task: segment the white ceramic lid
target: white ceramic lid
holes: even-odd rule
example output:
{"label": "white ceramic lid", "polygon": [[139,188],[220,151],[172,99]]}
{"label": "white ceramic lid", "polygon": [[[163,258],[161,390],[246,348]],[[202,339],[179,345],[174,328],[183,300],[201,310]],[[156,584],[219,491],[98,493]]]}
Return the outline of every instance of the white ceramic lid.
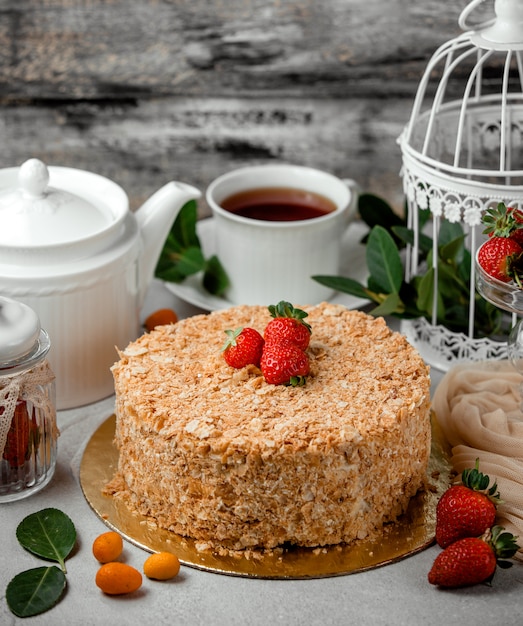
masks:
{"label": "white ceramic lid", "polygon": [[81,196],[64,189],[59,189],[49,186],[49,170],[43,162],[37,159],[29,159],[18,169],[17,187],[0,189],[0,214],[3,226],[0,232],[0,245],[17,246],[41,246],[59,244],[90,236],[107,228],[115,218],[102,204],[96,205]]}
{"label": "white ceramic lid", "polygon": [[21,360],[32,352],[37,344],[41,329],[39,319],[36,313],[28,306],[22,303],[12,299],[0,296],[0,363],[4,364]]}

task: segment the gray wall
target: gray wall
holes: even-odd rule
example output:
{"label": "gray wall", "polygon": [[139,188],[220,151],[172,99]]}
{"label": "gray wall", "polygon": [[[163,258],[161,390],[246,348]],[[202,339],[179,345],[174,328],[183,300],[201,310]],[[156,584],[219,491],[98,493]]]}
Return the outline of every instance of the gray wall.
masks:
{"label": "gray wall", "polygon": [[[320,167],[340,176],[356,178],[364,189],[381,195],[400,208],[403,203],[400,177],[401,155],[396,140],[409,117],[416,87],[429,58],[438,45],[460,33],[456,20],[468,1],[462,0],[0,0],[0,167],[18,165],[33,155],[51,164],[89,169],[114,179],[128,191],[133,209],[169,179],[182,180],[203,188],[217,175],[242,164],[283,160]],[[202,202],[201,215],[208,213]]]}

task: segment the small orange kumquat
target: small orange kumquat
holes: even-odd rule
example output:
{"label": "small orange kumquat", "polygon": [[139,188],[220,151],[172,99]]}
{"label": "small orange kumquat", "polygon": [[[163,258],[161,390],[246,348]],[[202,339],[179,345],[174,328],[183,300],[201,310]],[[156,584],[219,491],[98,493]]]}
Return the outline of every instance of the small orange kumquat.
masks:
{"label": "small orange kumquat", "polygon": [[94,541],[92,547],[92,551],[94,556],[100,563],[104,564],[118,559],[123,550],[123,541],[121,536],[117,532],[109,531],[98,536]]}
{"label": "small orange kumquat", "polygon": [[179,573],[180,567],[180,563],[178,557],[172,553],[168,552],[158,552],[160,553],[155,553],[148,557],[144,564],[143,569],[145,575],[150,579],[163,580],[167,580],[173,578]]}
{"label": "small orange kumquat", "polygon": [[120,595],[134,592],[140,588],[142,584],[142,576],[140,572],[132,566],[116,561],[103,564],[97,572],[95,580],[96,584],[105,594],[112,595]]}
{"label": "small orange kumquat", "polygon": [[178,317],[176,313],[172,309],[164,308],[153,312],[147,317],[144,323],[145,328],[149,332],[158,326],[162,325],[173,324],[178,321]]}

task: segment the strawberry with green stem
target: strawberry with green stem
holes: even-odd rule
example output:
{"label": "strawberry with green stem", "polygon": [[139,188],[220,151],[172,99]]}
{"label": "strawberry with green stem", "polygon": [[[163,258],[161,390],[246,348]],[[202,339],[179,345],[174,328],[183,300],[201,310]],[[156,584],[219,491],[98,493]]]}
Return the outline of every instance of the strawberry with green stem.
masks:
{"label": "strawberry with green stem", "polygon": [[468,586],[491,581],[495,573],[497,566],[504,568],[511,567],[512,563],[506,559],[512,558],[519,548],[515,538],[511,533],[505,532],[502,527],[496,526],[487,531],[482,537],[466,537],[458,540],[447,547],[437,556],[428,575],[428,580],[431,584],[446,588],[454,588]]}
{"label": "strawberry with green stem", "polygon": [[244,328],[240,327],[234,330],[226,329],[227,339],[222,348],[223,355],[226,362],[232,367],[239,369],[251,364],[257,366],[261,365],[260,364],[264,342],[263,338],[257,330],[247,327]]}
{"label": "strawberry with green stem", "polygon": [[484,271],[490,276],[504,282],[514,281],[521,286],[521,279],[523,267],[523,214],[511,207],[506,207],[505,203],[499,203],[496,208],[488,209],[482,219],[485,226],[483,233],[488,235],[489,239],[481,245],[478,251],[478,262]]}
{"label": "strawberry with green stem", "polygon": [[523,249],[515,240],[507,237],[501,237],[493,236],[481,245],[478,251],[478,262],[482,269],[490,276],[502,282],[507,283],[514,279],[519,285],[521,282],[519,269]]}
{"label": "strawberry with green stem", "polygon": [[515,238],[518,243],[523,244],[523,212],[513,207],[507,207],[503,202],[499,202],[496,208],[487,209],[482,218],[482,221],[485,226],[483,233],[490,237],[497,236]]}
{"label": "strawberry with green stem", "polygon": [[290,303],[282,300],[278,304],[269,306],[268,308],[272,318],[267,325],[264,332],[264,339],[267,343],[272,342],[289,341],[294,344],[302,350],[306,350],[309,344],[311,333],[311,327],[304,319],[309,315],[301,309],[295,307]]}
{"label": "strawberry with green stem", "polygon": [[479,471],[479,459],[476,459],[475,467],[471,469],[465,469],[462,473],[461,484],[451,485],[439,499],[436,509],[436,541],[443,548],[464,537],[478,537],[494,525],[497,505],[501,502],[496,482],[490,487],[490,477]]}

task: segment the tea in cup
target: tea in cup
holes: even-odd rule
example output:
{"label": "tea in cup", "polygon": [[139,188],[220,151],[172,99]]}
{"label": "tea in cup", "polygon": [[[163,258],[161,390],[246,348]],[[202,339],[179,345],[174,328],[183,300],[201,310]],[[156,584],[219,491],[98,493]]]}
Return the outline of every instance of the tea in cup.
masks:
{"label": "tea in cup", "polygon": [[216,253],[230,280],[230,286],[225,297],[234,304],[255,304],[266,305],[285,300],[298,304],[316,304],[331,297],[334,291],[312,280],[312,275],[334,275],[339,274],[342,238],[346,228],[356,213],[357,201],[357,184],[350,180],[342,180],[328,173],[308,167],[282,164],[243,167],[222,175],[208,186],[206,197],[215,221]]}

